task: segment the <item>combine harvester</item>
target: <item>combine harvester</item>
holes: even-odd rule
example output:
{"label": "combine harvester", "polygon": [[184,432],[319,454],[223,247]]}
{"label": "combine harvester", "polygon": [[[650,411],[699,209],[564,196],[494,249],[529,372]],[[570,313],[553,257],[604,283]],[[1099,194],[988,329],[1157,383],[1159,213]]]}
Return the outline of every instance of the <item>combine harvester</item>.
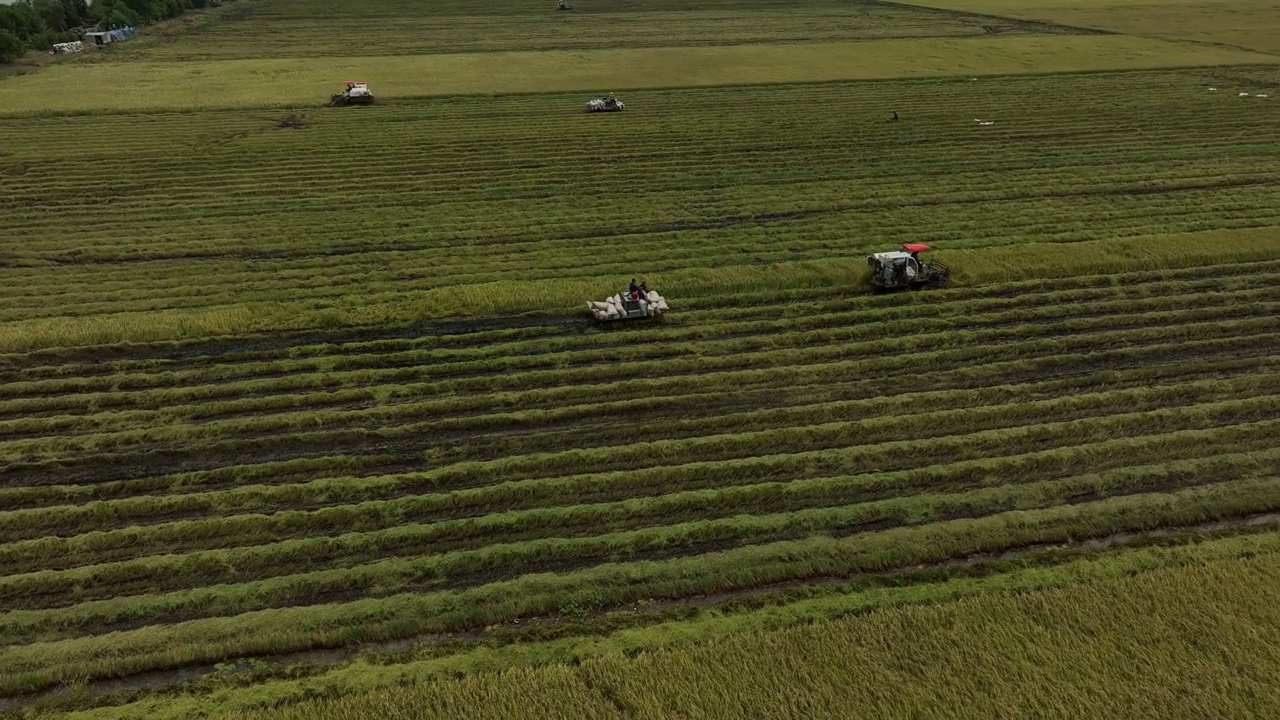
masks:
{"label": "combine harvester", "polygon": [[919,257],[919,253],[929,250],[929,246],[924,244],[903,244],[903,250],[877,253],[868,256],[868,263],[872,270],[873,293],[904,289],[917,290],[927,287],[943,287],[949,284],[951,271],[949,267],[933,260],[924,260]]}
{"label": "combine harvester", "polygon": [[624,104],[611,93],[606,96],[589,101],[586,105],[586,109],[588,113],[603,112],[618,112],[624,110]]}
{"label": "combine harvester", "polygon": [[620,293],[601,302],[588,301],[587,306],[597,321],[607,322],[657,317],[669,309],[666,300],[656,292],[649,291],[642,286],[639,291]]}
{"label": "combine harvester", "polygon": [[352,81],[346,81],[344,93],[331,95],[330,106],[363,105],[373,104],[374,100],[366,82]]}

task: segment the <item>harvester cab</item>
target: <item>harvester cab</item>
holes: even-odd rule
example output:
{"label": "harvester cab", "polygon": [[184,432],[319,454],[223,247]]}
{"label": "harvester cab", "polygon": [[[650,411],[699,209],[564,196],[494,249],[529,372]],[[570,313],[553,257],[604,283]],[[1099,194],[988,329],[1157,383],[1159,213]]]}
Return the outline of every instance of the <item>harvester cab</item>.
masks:
{"label": "harvester cab", "polygon": [[926,287],[942,287],[949,284],[951,270],[947,266],[934,260],[926,260],[920,257],[920,253],[929,250],[929,246],[924,244],[912,243],[902,245],[903,250],[877,253],[868,256],[868,263],[872,271],[873,290],[877,292],[901,289],[920,289]]}
{"label": "harvester cab", "polygon": [[365,105],[372,104],[374,100],[367,83],[358,81],[344,81],[345,90],[340,94],[331,95],[330,106],[359,105]]}

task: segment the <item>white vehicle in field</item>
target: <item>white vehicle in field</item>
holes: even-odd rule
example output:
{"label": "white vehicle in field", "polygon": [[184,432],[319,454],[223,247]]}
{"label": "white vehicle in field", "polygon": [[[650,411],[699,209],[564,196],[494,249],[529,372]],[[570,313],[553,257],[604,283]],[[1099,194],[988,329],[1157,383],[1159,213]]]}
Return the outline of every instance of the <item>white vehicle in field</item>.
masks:
{"label": "white vehicle in field", "polygon": [[330,106],[358,105],[368,105],[373,103],[374,99],[367,83],[356,81],[346,81],[344,93],[331,95]]}
{"label": "white vehicle in field", "polygon": [[587,112],[616,112],[624,110],[624,103],[611,93],[603,97],[591,100],[586,105]]}
{"label": "white vehicle in field", "polygon": [[596,320],[604,322],[657,317],[669,309],[666,300],[655,291],[648,291],[645,284],[636,286],[633,280],[631,289],[625,293],[619,293],[601,302],[587,302],[587,307]]}

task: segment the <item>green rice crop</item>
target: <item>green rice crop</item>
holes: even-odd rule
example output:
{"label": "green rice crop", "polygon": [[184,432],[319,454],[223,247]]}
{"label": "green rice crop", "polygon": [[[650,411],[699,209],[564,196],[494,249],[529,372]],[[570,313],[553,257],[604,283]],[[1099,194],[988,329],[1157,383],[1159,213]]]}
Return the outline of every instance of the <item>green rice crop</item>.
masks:
{"label": "green rice crop", "polygon": [[[556,10],[519,1],[239,0],[0,82],[0,211],[0,651],[0,714],[17,718],[341,718],[406,716],[741,717],[758,715],[942,717],[964,708],[988,717],[1265,713],[1279,658],[1269,650],[1280,521],[1280,212],[1273,104],[1280,66],[1250,31],[1222,39],[1238,18],[1259,15],[1255,0],[1211,20],[1189,0],[1152,10],[1151,38],[1105,32],[1133,21],[1128,0],[1087,0],[1073,8],[958,0],[949,9],[844,0],[648,0]],[[917,241],[954,272],[947,289],[873,295],[866,255]],[[661,292],[673,308],[658,321],[596,325],[582,305],[622,290],[633,276]],[[346,73],[371,81],[379,102],[368,108],[321,108]],[[611,88],[626,98],[626,113],[585,114],[582,101]]]}

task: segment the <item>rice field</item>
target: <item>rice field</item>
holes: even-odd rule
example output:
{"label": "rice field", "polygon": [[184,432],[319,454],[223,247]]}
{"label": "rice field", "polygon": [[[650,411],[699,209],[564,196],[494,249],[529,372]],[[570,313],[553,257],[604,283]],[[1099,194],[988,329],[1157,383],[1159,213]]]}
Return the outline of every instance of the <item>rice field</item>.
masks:
{"label": "rice field", "polygon": [[1280,56],[1280,5],[1274,0],[935,0],[918,0],[913,6],[964,13],[1051,24],[1060,23],[1077,29],[1120,33],[1249,49]]}
{"label": "rice field", "polygon": [[[1280,713],[1277,703],[1276,606],[1266,600],[1278,579],[1274,553],[1248,559],[1211,559],[1202,553],[1195,559],[1203,563],[1124,578],[1107,578],[1081,587],[1005,597],[980,596],[929,608],[898,608],[788,631],[742,631],[692,647],[645,652],[633,658],[619,652],[546,667],[417,684],[397,694],[363,693],[346,699],[309,701],[291,710],[231,714],[236,720],[354,718],[409,711],[419,718],[502,718],[530,713],[542,718],[741,718],[758,714],[761,707],[790,707],[803,686],[806,717],[847,718],[851,707],[880,718],[910,711],[918,717],[955,717],[957,707],[971,708],[974,716],[1016,719],[1026,715],[1011,699],[1044,698],[1031,704],[1040,715],[1083,720],[1110,715],[1138,718],[1248,717]],[[1059,620],[1051,630],[1042,625],[1046,614]],[[1181,697],[1178,687],[1197,687],[1193,696]],[[1223,551],[1230,545],[1219,540],[1205,545]],[[1198,607],[1213,607],[1215,612],[1187,613]]]}
{"label": "rice field", "polygon": [[320,13],[306,3],[261,3],[229,8],[217,18],[178,40],[160,39],[120,47],[115,56],[132,59],[185,61],[298,56],[300,50],[308,55],[348,57],[450,53],[737,45],[743,44],[1015,35],[1074,35],[1092,32],[1048,23],[1001,18],[889,3],[867,2],[841,3],[824,0],[711,3],[583,3],[573,12],[548,12],[554,4],[499,0],[480,6],[444,3],[428,15],[409,3],[338,6],[336,13]]}
{"label": "rice field", "polygon": [[[265,58],[183,62],[69,62],[5,81],[13,91],[0,115],[32,117],[105,113],[155,113],[176,110],[200,111],[323,107],[343,79],[358,77],[370,82],[385,102],[397,104],[419,98],[502,94],[566,92],[599,94],[601,87],[632,90],[825,82],[964,74],[981,76],[1181,67],[1233,67],[1253,63],[1275,63],[1279,57],[1233,48],[1182,45],[1165,40],[1112,35],[1056,36],[1011,35],[978,40],[941,38],[758,44],[723,46],[464,53],[367,57]],[[572,104],[575,111],[586,101],[578,95]],[[122,84],[134,89],[126,94],[116,90]]]}
{"label": "rice field", "polygon": [[0,423],[4,512],[0,514],[0,595],[9,611],[0,622],[1,693],[22,697],[83,679],[146,678],[157,683],[237,657],[283,657],[412,640],[461,652],[488,642],[507,643],[665,621],[689,608],[727,612],[742,598],[783,604],[796,588],[870,588],[982,577],[1002,567],[1121,555],[1150,530],[1164,528],[1160,543],[1195,541],[1213,521],[1229,534],[1269,532],[1279,499],[1278,261],[982,286],[910,297],[850,296],[844,288],[686,298],[675,322],[624,332],[594,332],[575,319],[465,324],[413,332],[134,347],[105,360],[87,348],[33,353],[6,371]]}
{"label": "rice field", "polygon": [[[1002,249],[1030,241],[1064,248],[1086,241],[1154,262],[1168,239],[1134,251],[1118,239],[1208,233],[1221,253],[1246,244],[1266,248],[1280,213],[1280,152],[1270,131],[1272,98],[1237,97],[1238,84],[1213,69],[959,80],[951,79],[637,92],[627,96],[640,112],[603,118],[579,113],[581,96],[557,94],[422,100],[347,112],[302,110],[305,128],[279,128],[284,112],[237,111],[0,120],[10,180],[0,206],[9,216],[0,287],[0,338],[75,320],[97,332],[146,313],[221,312],[235,316],[230,325],[282,314],[348,316],[369,308],[373,316],[412,320],[441,313],[569,311],[641,273],[658,289],[697,293],[728,285],[752,267],[763,276],[780,263],[836,264],[855,277],[865,266],[865,253],[910,241],[936,244],[943,254],[990,248],[980,259],[956,257],[958,271],[980,280],[983,268],[1053,264],[1053,249],[1040,248],[1023,258]],[[70,168],[111,167],[110,174],[68,174]],[[888,108],[897,109],[904,121],[886,123]],[[1280,82],[1280,68],[1254,72]],[[1084,258],[1072,257],[1063,272],[1073,272]]]}
{"label": "rice field", "polygon": [[[542,707],[544,717],[746,717],[762,706],[833,718],[856,706],[891,716],[944,717],[953,707],[1076,718],[1119,706],[1139,717],[1184,685],[1203,691],[1182,713],[1263,711],[1275,676],[1273,586],[1280,536],[1280,144],[1274,131],[1280,67],[1265,53],[1032,20],[884,3],[807,2],[789,12],[772,0],[618,2],[561,13],[523,3],[238,1],[120,46],[0,82],[0,482],[0,718],[508,717]],[[922,241],[955,272],[947,289],[879,295],[868,288],[866,254]],[[584,303],[621,291],[633,276],[663,294],[672,308],[655,322],[595,325]],[[368,78],[379,101],[370,108],[321,107],[347,73]],[[628,103],[625,113],[586,115],[582,103],[612,89]]]}

